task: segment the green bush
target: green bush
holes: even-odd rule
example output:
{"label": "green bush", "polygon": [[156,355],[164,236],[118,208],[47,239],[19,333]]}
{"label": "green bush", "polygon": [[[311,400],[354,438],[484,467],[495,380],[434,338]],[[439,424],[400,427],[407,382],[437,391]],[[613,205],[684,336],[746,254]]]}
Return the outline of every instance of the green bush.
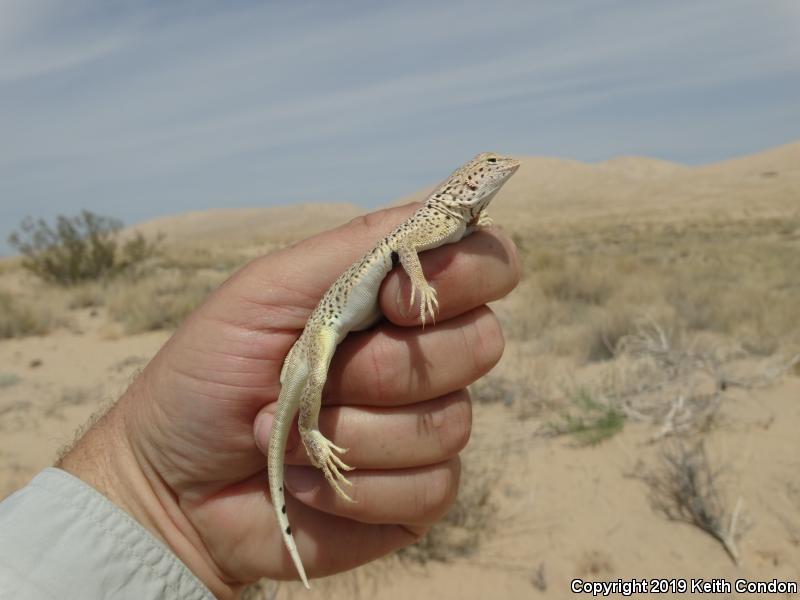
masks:
{"label": "green bush", "polygon": [[121,221],[85,210],[78,216],[72,217],[58,216],[54,227],[42,219],[27,218],[21,223],[20,232],[14,232],[9,238],[9,243],[23,255],[22,266],[44,280],[64,286],[70,286],[83,281],[100,279],[130,270],[144,261],[155,253],[158,240],[154,242],[148,240],[138,233],[120,245],[119,234],[122,227]]}

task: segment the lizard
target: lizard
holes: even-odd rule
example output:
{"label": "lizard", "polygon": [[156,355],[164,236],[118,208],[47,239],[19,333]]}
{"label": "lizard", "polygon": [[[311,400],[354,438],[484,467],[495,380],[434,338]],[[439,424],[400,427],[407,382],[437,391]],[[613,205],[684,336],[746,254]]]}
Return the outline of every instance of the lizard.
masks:
{"label": "lizard", "polygon": [[478,228],[493,224],[485,209],[497,192],[519,167],[519,160],[490,153],[482,153],[455,170],[444,182],[437,186],[412,216],[398,226],[340,275],[327,290],[309,317],[302,332],[285,357],[279,379],[281,387],[268,445],[267,462],[270,497],[286,548],[305,587],[310,587],[288,520],[283,483],[285,450],[290,428],[297,413],[300,436],[312,465],[322,470],[325,478],[338,496],[349,502],[354,502],[339,484],[353,485],[341,472],[353,470],[339,457],[347,450],[335,445],[320,432],[318,422],[322,391],[336,346],[352,331],[367,329],[381,318],[377,295],[383,280],[399,261],[411,281],[409,308],[413,306],[418,293],[420,300],[420,321],[424,328],[428,315],[434,323],[438,305],[437,292],[425,278],[419,258],[420,252],[458,241]]}

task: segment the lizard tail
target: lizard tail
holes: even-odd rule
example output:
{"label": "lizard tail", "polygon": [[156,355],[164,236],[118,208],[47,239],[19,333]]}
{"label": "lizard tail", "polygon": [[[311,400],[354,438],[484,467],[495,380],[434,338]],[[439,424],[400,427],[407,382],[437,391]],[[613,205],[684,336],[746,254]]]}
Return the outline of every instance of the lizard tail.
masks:
{"label": "lizard tail", "polygon": [[[276,519],[280,527],[285,545],[303,583],[306,588],[311,589],[296,545],[292,535],[286,511],[283,477],[284,473],[284,456],[289,431],[294,415],[297,411],[296,403],[279,401],[277,411],[275,415],[270,436],[268,452],[268,468],[269,488]],[[282,397],[287,385],[281,391]]]}

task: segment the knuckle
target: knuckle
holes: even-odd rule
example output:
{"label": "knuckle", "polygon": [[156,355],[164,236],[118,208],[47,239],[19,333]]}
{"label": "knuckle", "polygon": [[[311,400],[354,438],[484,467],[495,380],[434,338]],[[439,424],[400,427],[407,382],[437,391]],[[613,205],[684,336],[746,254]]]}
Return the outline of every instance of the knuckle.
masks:
{"label": "knuckle", "polygon": [[504,295],[515,289],[520,282],[522,277],[522,265],[520,256],[517,247],[510,238],[506,244],[509,255],[510,275],[509,286]]}
{"label": "knuckle", "polygon": [[485,312],[477,318],[471,332],[473,338],[470,345],[473,349],[476,366],[482,375],[495,366],[502,356],[505,345],[505,341],[499,321],[493,312],[485,306],[478,310]]}
{"label": "knuckle", "polygon": [[438,520],[447,513],[457,497],[458,488],[460,479],[461,463],[457,456],[432,468],[423,476],[418,478],[418,484],[414,495],[416,512],[420,517],[420,521],[429,523]]}
{"label": "knuckle", "polygon": [[368,231],[372,229],[374,225],[376,216],[375,213],[367,213],[353,218],[348,222],[347,227],[354,229],[366,230]]}
{"label": "knuckle", "polygon": [[402,389],[402,382],[399,381],[402,369],[391,340],[377,335],[369,346],[369,361],[372,366],[371,372],[374,379],[372,385],[378,404],[383,404],[383,399],[391,395],[399,389]]}
{"label": "knuckle", "polygon": [[471,435],[472,423],[472,412],[469,392],[465,388],[443,399],[445,403],[441,411],[440,427],[436,428],[437,440],[443,456],[452,457],[459,453],[467,444]]}
{"label": "knuckle", "polygon": [[368,233],[378,230],[383,230],[387,228],[390,220],[394,223],[397,219],[392,219],[392,213],[391,209],[383,209],[354,217],[348,222],[348,227]]}

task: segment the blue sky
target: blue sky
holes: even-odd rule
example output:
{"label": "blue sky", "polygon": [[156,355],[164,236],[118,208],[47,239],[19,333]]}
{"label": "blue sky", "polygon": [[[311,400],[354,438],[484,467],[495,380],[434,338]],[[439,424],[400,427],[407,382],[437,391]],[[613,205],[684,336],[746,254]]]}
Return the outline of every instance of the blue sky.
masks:
{"label": "blue sky", "polygon": [[445,2],[271,2],[0,0],[0,254],[10,251],[4,240],[26,214],[48,218],[86,208],[132,223],[159,215],[216,207],[261,206],[308,201],[351,201],[371,208],[435,182],[472,154],[487,150],[513,154],[559,156],[591,161],[639,153],[692,164],[714,161],[800,139],[800,3],[795,0],[676,0],[664,2],[634,0]]}

